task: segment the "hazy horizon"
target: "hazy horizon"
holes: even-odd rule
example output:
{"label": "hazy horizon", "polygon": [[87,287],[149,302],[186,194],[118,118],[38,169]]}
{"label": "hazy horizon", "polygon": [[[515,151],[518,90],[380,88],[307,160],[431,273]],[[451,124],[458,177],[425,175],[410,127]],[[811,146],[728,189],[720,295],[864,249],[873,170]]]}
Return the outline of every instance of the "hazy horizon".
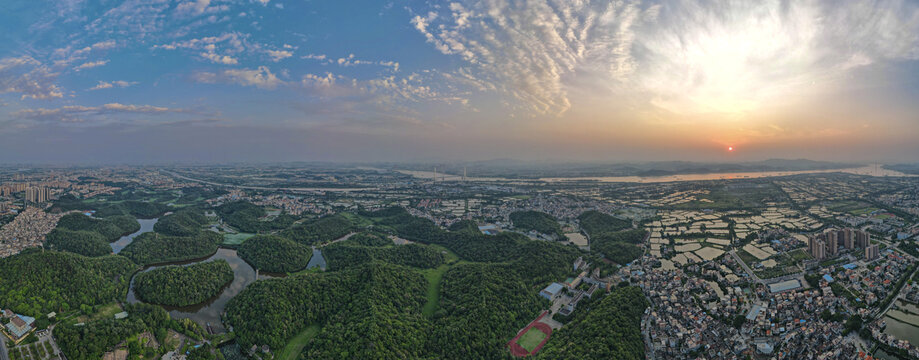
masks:
{"label": "hazy horizon", "polygon": [[0,163],[217,163],[306,161],[379,162],[477,161],[500,158],[565,162],[636,162],[653,161],[740,162],[779,158],[871,163],[915,163],[919,155],[919,9],[919,3],[907,1],[849,2],[626,1],[617,3],[556,1],[356,2],[300,2],[277,0],[34,1],[10,0],[0,19]]}

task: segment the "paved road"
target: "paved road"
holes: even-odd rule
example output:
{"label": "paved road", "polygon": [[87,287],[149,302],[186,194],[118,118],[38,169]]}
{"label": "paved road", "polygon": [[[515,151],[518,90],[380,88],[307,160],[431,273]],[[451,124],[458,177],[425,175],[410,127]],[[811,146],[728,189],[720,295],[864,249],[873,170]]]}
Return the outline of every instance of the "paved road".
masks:
{"label": "paved road", "polygon": [[9,360],[8,351],[6,344],[7,340],[5,336],[0,335],[0,360]]}
{"label": "paved road", "polygon": [[739,256],[736,254],[736,250],[731,250],[730,253],[734,258],[737,262],[739,262],[742,267],[755,282],[763,284],[764,283],[762,279],[761,279],[749,268],[745,262],[741,260]]}
{"label": "paved road", "polygon": [[[874,318],[875,320],[879,319],[885,315],[887,311],[889,311],[895,304],[899,298],[901,294],[903,289],[906,287],[904,282],[904,286],[901,286],[898,290],[897,288],[897,293],[893,299],[887,306],[884,310],[878,313]],[[912,277],[913,275],[917,270],[912,271],[911,273],[904,275],[908,278]]]}

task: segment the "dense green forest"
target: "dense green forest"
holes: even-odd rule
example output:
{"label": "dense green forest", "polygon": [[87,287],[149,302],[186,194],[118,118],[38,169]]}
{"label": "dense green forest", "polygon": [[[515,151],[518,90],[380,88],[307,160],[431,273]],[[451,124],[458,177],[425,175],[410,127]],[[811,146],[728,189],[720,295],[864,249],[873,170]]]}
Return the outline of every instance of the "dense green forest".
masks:
{"label": "dense green forest", "polygon": [[102,235],[96,232],[88,231],[74,231],[61,228],[56,228],[46,236],[45,247],[51,250],[66,251],[86,256],[102,256],[112,253],[112,248]]}
{"label": "dense green forest", "polygon": [[[389,264],[401,261],[398,257],[374,256],[378,252],[407,247],[384,244],[379,240],[348,240],[325,247],[324,252],[332,271],[256,282],[232,300],[228,306],[228,321],[234,326],[241,345],[264,344],[283,346],[290,338],[310,325],[321,325],[321,331],[304,348],[305,358],[388,358],[503,359],[509,356],[504,345],[519,329],[537,316],[549,304],[537,294],[541,287],[570,275],[572,262],[583,253],[575,247],[542,241],[533,241],[520,234],[504,233],[497,236],[485,236],[466,223],[446,231],[427,220],[412,216],[399,207],[364,213],[359,215],[373,222],[375,227],[414,241],[440,244],[449,248],[465,260],[476,262],[455,264],[447,268],[439,287],[438,307],[430,318],[417,314],[426,283],[418,270]],[[392,310],[377,303],[383,299],[410,302]],[[368,277],[367,272],[379,274],[380,278]],[[343,262],[349,266],[341,267],[334,264]]]}
{"label": "dense green forest", "polygon": [[227,261],[221,259],[184,266],[175,265],[162,267],[139,273],[134,280],[134,290],[137,297],[144,302],[172,306],[185,306],[201,303],[219,294],[223,287],[233,281],[234,275]]}
{"label": "dense green forest", "polygon": [[428,246],[416,244],[398,245],[390,245],[385,247],[373,246],[361,246],[346,241],[329,245],[323,248],[323,255],[326,259],[329,270],[339,270],[378,260],[392,264],[423,268],[434,268],[444,263],[445,259],[441,252]]}
{"label": "dense green forest", "polygon": [[216,252],[218,248],[217,244],[222,239],[219,234],[209,231],[200,231],[194,236],[170,236],[151,232],[142,234],[135,238],[132,243],[126,246],[119,254],[124,256],[141,265],[146,265],[195,259],[206,257]]}
{"label": "dense green forest", "polygon": [[294,227],[283,232],[282,235],[288,238],[305,245],[314,245],[334,240],[346,235],[355,230],[354,226],[348,219],[341,215],[334,215],[323,217]]}
{"label": "dense green forest", "polygon": [[533,230],[543,234],[554,235],[561,239],[565,238],[560,226],[556,219],[547,213],[536,211],[517,211],[510,214],[510,219],[515,228],[524,231],[529,231]]}
{"label": "dense green forest", "polygon": [[154,226],[154,231],[162,234],[174,236],[191,236],[195,235],[202,230],[202,227],[208,224],[208,219],[203,215],[203,211],[192,208],[188,208],[160,218]]}
{"label": "dense green forest", "polygon": [[356,245],[361,246],[385,246],[392,245],[395,243],[384,234],[373,232],[361,232],[353,235],[343,242],[344,243]]}
{"label": "dense green forest", "polygon": [[225,204],[215,208],[218,215],[228,224],[243,232],[256,233],[289,228],[296,219],[288,214],[282,214],[270,221],[264,221],[261,219],[268,215],[264,208],[245,201],[240,201]]}
{"label": "dense green forest", "polygon": [[74,213],[63,216],[58,222],[57,228],[65,229],[75,231],[89,231],[98,233],[107,241],[111,242],[117,240],[122,236],[130,234],[140,230],[140,225],[133,217],[125,215],[115,216],[102,219],[93,218],[79,213]]}
{"label": "dense green forest", "polygon": [[639,229],[617,232],[611,232],[601,233],[596,236],[591,237],[590,242],[591,251],[598,252],[608,259],[621,265],[627,264],[640,257],[643,253],[643,249],[638,246],[647,234],[647,230]]}
{"label": "dense green forest", "polygon": [[[157,217],[168,211],[169,207],[159,203],[134,200],[127,200],[109,203],[104,201],[87,201],[77,198],[73,195],[67,194],[59,198],[49,210],[52,212],[65,212],[75,210],[96,210],[95,216],[101,218],[123,215],[129,215],[137,218],[148,219]],[[124,196],[117,196],[110,199],[124,198]],[[129,195],[126,197],[133,197]]]}
{"label": "dense green forest", "polygon": [[169,206],[159,203],[140,201],[125,201],[96,208],[96,212],[95,216],[100,217],[107,217],[121,215],[130,215],[137,218],[146,219],[155,218],[169,211]]}
{"label": "dense green forest", "polygon": [[255,268],[259,270],[277,273],[295,272],[306,267],[312,254],[312,250],[308,247],[279,236],[269,235],[257,235],[248,239],[239,246],[238,251],[238,256],[244,260]]}
{"label": "dense green forest", "polygon": [[109,256],[90,258],[70,253],[29,249],[15,256],[0,259],[0,299],[0,308],[9,308],[16,312],[37,317],[52,311],[64,311],[77,308],[81,305],[96,305],[109,303],[125,295],[130,275],[137,267],[126,258],[119,256]]}
{"label": "dense green forest", "polygon": [[[124,310],[129,314],[127,318],[117,320],[111,317],[107,317],[78,326],[67,324],[61,324],[55,327],[54,335],[58,345],[67,359],[77,360],[100,359],[105,351],[109,351],[118,344],[133,336],[148,330],[160,344],[164,344],[169,328],[195,339],[201,339],[204,333],[200,326],[188,319],[178,320],[172,319],[166,311],[158,306],[139,303],[125,305]],[[140,353],[131,353],[132,359],[140,355],[150,358],[158,355],[142,349]]]}
{"label": "dense green forest", "polygon": [[418,345],[425,334],[419,330],[423,319],[420,314],[425,298],[426,281],[419,273],[404,267],[375,262],[344,271],[299,275],[286,278],[272,279],[255,282],[231,300],[227,307],[227,323],[234,327],[237,340],[243,349],[255,345],[269,344],[272,349],[281,349],[291,337],[311,324],[323,325],[318,336],[308,344],[305,353],[310,358],[417,358],[423,347]]}
{"label": "dense green forest", "polygon": [[428,348],[433,358],[450,359],[501,359],[510,357],[503,345],[512,338],[517,331],[535,318],[543,308],[548,307],[548,302],[538,296],[525,280],[504,265],[462,264],[453,268],[446,273],[441,285],[441,301],[439,309],[434,316]]}
{"label": "dense green forest", "polygon": [[572,315],[573,319],[566,326],[552,334],[552,338],[540,352],[537,358],[546,359],[644,359],[644,344],[640,328],[641,316],[648,304],[639,287],[624,287],[616,290],[598,302],[593,302],[591,309],[580,309]]}
{"label": "dense green forest", "polygon": [[592,210],[582,213],[578,218],[580,227],[591,237],[604,233],[617,232],[629,228],[632,224],[630,221],[617,218],[613,216],[599,212],[599,211]]}

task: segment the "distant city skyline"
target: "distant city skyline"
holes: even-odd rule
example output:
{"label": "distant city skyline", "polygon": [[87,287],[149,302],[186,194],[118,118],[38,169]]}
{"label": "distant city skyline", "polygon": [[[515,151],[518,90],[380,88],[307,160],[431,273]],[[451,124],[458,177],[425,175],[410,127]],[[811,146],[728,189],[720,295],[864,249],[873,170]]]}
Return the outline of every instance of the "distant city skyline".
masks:
{"label": "distant city skyline", "polygon": [[919,155],[919,3],[912,1],[648,1],[596,2],[499,0],[370,2],[259,0],[209,0],[41,1],[9,0],[0,13],[0,163],[44,163],[65,164],[202,162],[209,163],[316,161],[350,162],[472,161],[505,158],[525,160],[600,162],[664,161],[737,162],[778,158],[870,163],[916,163]]}

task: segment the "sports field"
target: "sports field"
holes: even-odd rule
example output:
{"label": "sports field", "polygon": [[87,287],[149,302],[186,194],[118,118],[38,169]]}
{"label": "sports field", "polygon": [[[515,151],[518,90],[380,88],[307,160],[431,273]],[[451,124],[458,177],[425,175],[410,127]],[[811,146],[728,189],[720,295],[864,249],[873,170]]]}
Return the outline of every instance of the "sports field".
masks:
{"label": "sports field", "polygon": [[250,233],[239,233],[235,234],[224,234],[224,239],[223,244],[228,245],[238,245],[242,243],[247,239],[255,235]]}
{"label": "sports field", "polygon": [[547,334],[536,328],[531,328],[518,339],[517,343],[530,353],[546,338]]}

